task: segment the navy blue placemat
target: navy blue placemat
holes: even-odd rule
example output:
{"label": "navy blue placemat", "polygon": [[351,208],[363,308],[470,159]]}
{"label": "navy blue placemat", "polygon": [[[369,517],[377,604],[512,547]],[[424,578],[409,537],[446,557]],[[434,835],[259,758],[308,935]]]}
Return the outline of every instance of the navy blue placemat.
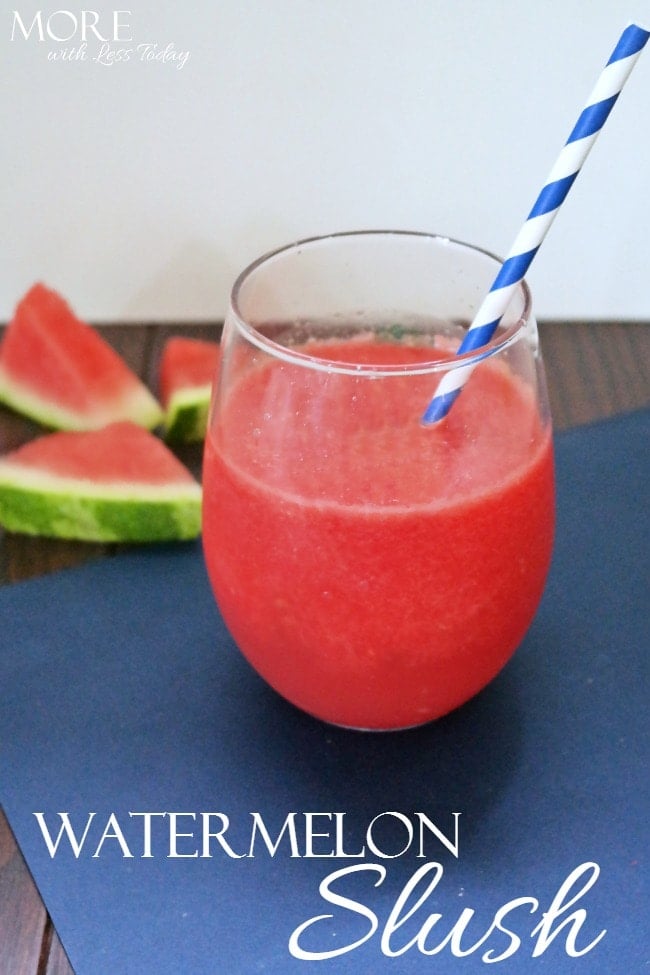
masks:
{"label": "navy blue placemat", "polygon": [[[648,933],[649,698],[647,557],[650,412],[645,411],[558,436],[558,532],[553,567],[540,611],[521,649],[496,681],[470,704],[435,724],[409,732],[370,735],[338,730],[304,716],[270,691],[239,656],[213,604],[198,545],[145,550],[0,590],[0,799],[77,975],[249,975],[253,973],[477,973],[496,963],[500,971],[612,975],[645,971],[650,964]],[[317,962],[291,954],[293,942],[306,956],[331,955]]]}

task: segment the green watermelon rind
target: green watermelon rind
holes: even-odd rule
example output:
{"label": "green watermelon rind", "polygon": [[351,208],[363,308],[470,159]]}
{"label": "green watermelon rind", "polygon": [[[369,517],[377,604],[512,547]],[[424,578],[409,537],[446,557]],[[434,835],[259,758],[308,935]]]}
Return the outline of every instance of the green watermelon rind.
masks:
{"label": "green watermelon rind", "polygon": [[100,428],[112,422],[122,420],[130,420],[147,429],[153,429],[160,425],[164,418],[163,410],[153,395],[143,384],[133,390],[110,410],[73,411],[58,406],[52,401],[40,396],[32,390],[11,379],[0,363],[0,402],[14,410],[48,428],[59,430],[80,431]]}
{"label": "green watermelon rind", "polygon": [[8,531],[37,536],[97,542],[145,542],[190,540],[199,536],[201,528],[201,488],[197,482],[165,485],[125,484],[100,485],[80,479],[39,476],[6,462],[0,471],[0,524]]}
{"label": "green watermelon rind", "polygon": [[170,398],[165,415],[164,426],[164,437],[169,442],[185,443],[198,442],[204,439],[206,434],[211,395],[211,383],[199,386],[187,387],[176,391]]}

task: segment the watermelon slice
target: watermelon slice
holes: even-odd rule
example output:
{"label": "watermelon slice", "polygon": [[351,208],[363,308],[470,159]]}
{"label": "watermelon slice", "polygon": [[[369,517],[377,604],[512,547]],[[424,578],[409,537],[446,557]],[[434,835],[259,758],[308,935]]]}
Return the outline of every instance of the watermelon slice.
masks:
{"label": "watermelon slice", "polygon": [[36,439],[0,458],[0,522],[7,530],[35,535],[92,541],[144,542],[194,538],[200,533],[201,487],[191,474],[156,436],[130,421],[122,421],[107,426],[99,431],[50,433]]}
{"label": "watermelon slice", "polygon": [[182,337],[172,337],[165,343],[159,369],[159,383],[160,395],[165,414],[164,428],[166,438],[171,441],[186,442],[200,441],[205,437],[212,385],[220,354],[220,343]]}
{"label": "watermelon slice", "polygon": [[31,288],[18,304],[13,318],[7,327],[0,349],[0,401],[46,426],[66,430],[95,430],[113,421],[129,420],[151,429],[162,421],[162,410],[152,394],[120,357],[91,326],[79,320],[59,294],[39,283]]}

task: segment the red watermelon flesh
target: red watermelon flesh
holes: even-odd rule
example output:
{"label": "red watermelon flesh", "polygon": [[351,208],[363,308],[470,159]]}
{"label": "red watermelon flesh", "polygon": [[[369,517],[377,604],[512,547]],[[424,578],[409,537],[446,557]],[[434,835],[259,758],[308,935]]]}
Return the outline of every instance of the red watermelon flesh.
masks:
{"label": "red watermelon flesh", "polygon": [[169,486],[196,483],[192,474],[156,436],[130,421],[120,421],[96,431],[52,433],[36,438],[0,459],[0,465],[8,463],[37,471],[44,476],[88,480],[95,484],[164,485]]}
{"label": "red watermelon flesh", "polygon": [[109,344],[89,325],[78,318],[60,294],[37,282],[19,303],[0,346],[0,400],[44,424],[55,428],[76,430],[95,429],[114,421],[128,419],[146,427],[156,426],[162,419],[160,407],[150,392]]}

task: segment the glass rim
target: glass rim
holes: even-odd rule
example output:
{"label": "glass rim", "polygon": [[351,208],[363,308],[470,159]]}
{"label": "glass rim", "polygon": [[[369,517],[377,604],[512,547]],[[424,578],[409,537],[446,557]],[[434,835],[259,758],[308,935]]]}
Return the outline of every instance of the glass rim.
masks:
{"label": "glass rim", "polygon": [[523,294],[524,303],[520,316],[500,335],[494,337],[485,345],[462,355],[455,355],[450,359],[437,358],[417,363],[399,364],[348,363],[330,360],[285,346],[265,335],[241,313],[238,299],[243,285],[258,268],[274,259],[306,247],[353,237],[381,238],[398,237],[428,240],[483,255],[496,263],[499,267],[503,265],[504,259],[485,248],[445,235],[423,231],[372,229],[343,231],[303,238],[265,252],[245,267],[238,275],[231,289],[229,311],[240,333],[260,349],[276,359],[320,371],[360,376],[421,375],[452,371],[461,368],[465,368],[502,352],[520,338],[532,317],[532,295],[525,278],[516,284]]}

